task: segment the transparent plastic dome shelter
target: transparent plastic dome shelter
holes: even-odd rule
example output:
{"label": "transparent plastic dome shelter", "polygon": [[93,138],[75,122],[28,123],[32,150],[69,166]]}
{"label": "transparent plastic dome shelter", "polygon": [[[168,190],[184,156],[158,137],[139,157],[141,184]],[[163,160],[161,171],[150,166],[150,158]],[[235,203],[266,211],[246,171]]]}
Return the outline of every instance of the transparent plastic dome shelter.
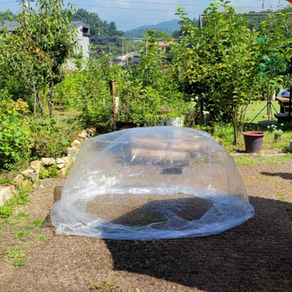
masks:
{"label": "transparent plastic dome shelter", "polygon": [[254,209],[249,203],[248,196],[241,177],[233,160],[223,147],[218,144],[210,135],[203,131],[187,128],[168,126],[164,127],[140,128],[124,130],[98,136],[85,141],[80,150],[63,188],[61,200],[54,204],[51,213],[52,222],[56,229],[57,234],[79,235],[111,239],[145,240],[204,236],[218,233],[241,224],[254,215]]}

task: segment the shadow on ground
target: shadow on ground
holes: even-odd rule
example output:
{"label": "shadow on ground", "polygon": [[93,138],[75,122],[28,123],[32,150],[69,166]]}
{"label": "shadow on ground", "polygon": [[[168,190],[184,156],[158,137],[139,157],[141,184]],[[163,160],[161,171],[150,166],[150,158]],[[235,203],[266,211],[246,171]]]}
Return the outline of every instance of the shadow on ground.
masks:
{"label": "shadow on ground", "polygon": [[[114,270],[124,271],[142,274],[210,292],[259,291],[292,291],[292,223],[280,201],[269,200],[256,197],[250,197],[250,201],[256,211],[255,217],[237,227],[217,235],[204,237],[167,240],[147,241],[105,240],[106,244],[112,255],[114,263]],[[292,204],[287,204],[286,207],[292,208]]]}
{"label": "shadow on ground", "polygon": [[275,172],[260,172],[260,174],[267,176],[271,176],[273,177],[278,176],[282,178],[283,179],[290,179],[291,181],[292,177],[292,173],[284,172],[279,172],[273,173]]}

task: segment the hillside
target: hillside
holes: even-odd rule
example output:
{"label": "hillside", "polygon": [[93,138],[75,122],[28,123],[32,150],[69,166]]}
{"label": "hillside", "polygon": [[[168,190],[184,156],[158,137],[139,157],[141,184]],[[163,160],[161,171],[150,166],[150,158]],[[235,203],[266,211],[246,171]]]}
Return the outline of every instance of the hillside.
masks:
{"label": "hillside", "polygon": [[163,31],[170,35],[175,31],[180,29],[179,20],[175,20],[174,18],[174,20],[162,22],[154,25],[145,25],[125,32],[124,37],[132,39],[135,38],[143,38],[147,31],[145,30],[150,29],[161,31]]}

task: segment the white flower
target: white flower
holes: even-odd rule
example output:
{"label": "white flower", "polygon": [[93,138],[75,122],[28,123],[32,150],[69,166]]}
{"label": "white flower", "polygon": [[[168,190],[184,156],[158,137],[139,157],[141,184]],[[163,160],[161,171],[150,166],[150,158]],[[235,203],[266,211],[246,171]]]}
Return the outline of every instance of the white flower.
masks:
{"label": "white flower", "polygon": [[205,115],[208,115],[209,113],[209,111],[203,111],[204,116]]}

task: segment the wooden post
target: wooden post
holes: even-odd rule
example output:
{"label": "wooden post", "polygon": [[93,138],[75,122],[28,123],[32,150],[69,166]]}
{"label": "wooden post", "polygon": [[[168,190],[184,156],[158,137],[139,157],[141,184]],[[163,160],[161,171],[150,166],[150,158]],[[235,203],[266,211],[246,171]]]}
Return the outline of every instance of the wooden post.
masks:
{"label": "wooden post", "polygon": [[289,92],[289,104],[288,115],[289,115],[288,118],[289,123],[291,120],[291,91],[292,87],[290,85]]}
{"label": "wooden post", "polygon": [[117,107],[116,104],[115,88],[115,82],[114,80],[110,80],[109,83],[110,88],[110,92],[113,97],[113,102],[114,108],[113,112],[114,122],[116,122]]}

